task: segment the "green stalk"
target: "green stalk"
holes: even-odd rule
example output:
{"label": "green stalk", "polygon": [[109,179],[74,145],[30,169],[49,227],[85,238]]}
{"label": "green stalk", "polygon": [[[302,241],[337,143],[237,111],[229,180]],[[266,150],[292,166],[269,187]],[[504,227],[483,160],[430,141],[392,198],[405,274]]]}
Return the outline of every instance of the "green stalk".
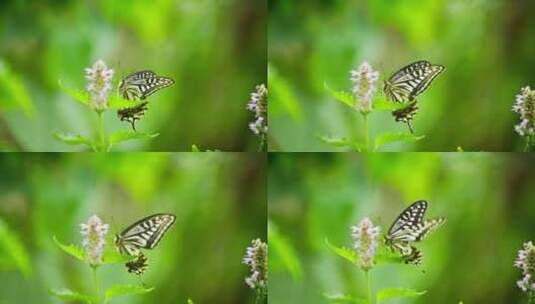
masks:
{"label": "green stalk", "polygon": [[365,141],[365,151],[370,151],[369,146],[369,127],[368,118],[368,114],[366,113],[367,114],[362,114],[364,119],[364,123]]}
{"label": "green stalk", "polygon": [[267,143],[267,138],[266,134],[261,134],[260,137],[260,141],[258,149],[257,153],[258,152],[262,152],[264,151],[264,147]]}
{"label": "green stalk", "polygon": [[96,152],[105,152],[107,148],[105,135],[103,119],[103,112],[97,112],[98,116],[98,140],[99,144],[97,146],[98,151]]}
{"label": "green stalk", "polygon": [[265,296],[265,291],[258,287],[255,293],[255,299],[254,304],[262,304]]}
{"label": "green stalk", "polygon": [[367,296],[368,302],[369,304],[373,304],[372,300],[371,283],[369,271],[368,269],[367,271],[365,271],[366,282],[367,286]]}
{"label": "green stalk", "polygon": [[100,292],[97,275],[97,267],[92,267],[93,273],[93,277],[95,288],[97,303],[100,303]]}
{"label": "green stalk", "polygon": [[526,138],[526,143],[524,148],[524,152],[530,152],[532,148],[532,146],[534,143],[534,138],[531,136],[527,135]]}

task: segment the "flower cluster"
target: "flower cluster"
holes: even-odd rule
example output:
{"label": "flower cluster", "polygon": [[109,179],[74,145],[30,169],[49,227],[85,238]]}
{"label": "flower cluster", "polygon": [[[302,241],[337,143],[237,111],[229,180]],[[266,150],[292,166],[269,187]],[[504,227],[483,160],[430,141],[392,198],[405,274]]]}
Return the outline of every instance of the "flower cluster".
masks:
{"label": "flower cluster", "polygon": [[103,224],[101,220],[97,215],[92,215],[86,223],[80,224],[81,229],[81,233],[83,237],[82,244],[85,250],[87,258],[91,266],[96,266],[102,263],[102,256],[105,243],[105,237],[108,231],[108,224]]}
{"label": "flower cluster", "polygon": [[371,112],[372,108],[372,99],[375,92],[377,88],[377,82],[379,78],[379,72],[373,70],[372,66],[367,62],[363,62],[357,69],[351,71],[351,81],[354,83],[352,91],[357,98],[358,102],[355,106],[357,110],[364,114]]}
{"label": "flower cluster", "polygon": [[535,135],[535,90],[531,90],[529,86],[527,86],[521,89],[521,94],[516,95],[516,102],[513,106],[512,110],[515,112],[520,114],[520,123],[515,126],[515,131],[521,136],[526,136],[530,137]]}
{"label": "flower cluster", "polygon": [[518,251],[518,256],[514,263],[514,266],[522,270],[523,278],[517,282],[518,287],[522,289],[525,292],[535,292],[535,247],[532,242],[527,242],[523,244],[523,249]]}
{"label": "flower cluster", "polygon": [[257,135],[263,136],[267,133],[268,129],[267,122],[267,96],[268,92],[266,86],[263,84],[256,86],[255,92],[251,93],[251,97],[247,105],[247,109],[255,114],[255,120],[249,124],[249,128]]}
{"label": "flower cluster", "polygon": [[259,239],[255,239],[251,241],[251,246],[247,247],[246,254],[243,259],[243,263],[249,266],[251,272],[251,276],[245,279],[246,284],[253,289],[263,292],[267,291],[268,260],[268,249],[267,244],[263,242]]}
{"label": "flower cluster", "polygon": [[359,258],[359,266],[365,271],[366,271],[372,268],[374,264],[374,258],[378,244],[378,240],[380,229],[378,226],[374,226],[369,218],[363,218],[357,226],[352,226],[351,228],[353,241],[354,243],[354,248],[358,254]]}
{"label": "flower cluster", "polygon": [[86,75],[86,79],[88,80],[88,84],[86,88],[90,95],[90,105],[95,111],[100,112],[104,111],[108,106],[108,94],[112,87],[111,83],[114,73],[113,69],[109,69],[106,65],[102,60],[97,60],[92,67],[85,69]]}

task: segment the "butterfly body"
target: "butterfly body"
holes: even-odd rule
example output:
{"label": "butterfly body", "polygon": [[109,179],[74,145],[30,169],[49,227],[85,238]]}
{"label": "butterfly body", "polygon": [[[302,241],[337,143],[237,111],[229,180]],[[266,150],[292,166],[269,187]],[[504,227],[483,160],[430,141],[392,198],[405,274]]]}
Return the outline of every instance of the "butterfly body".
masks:
{"label": "butterfly body", "polygon": [[445,218],[442,217],[424,220],[424,215],[428,206],[427,201],[420,200],[415,202],[408,207],[399,215],[390,228],[385,236],[385,244],[391,248],[391,249],[400,253],[404,259],[406,263],[417,264],[421,262],[422,256],[421,252],[416,247],[412,246],[413,243],[418,242],[426,238],[429,234],[431,232],[439,227],[445,222]]}

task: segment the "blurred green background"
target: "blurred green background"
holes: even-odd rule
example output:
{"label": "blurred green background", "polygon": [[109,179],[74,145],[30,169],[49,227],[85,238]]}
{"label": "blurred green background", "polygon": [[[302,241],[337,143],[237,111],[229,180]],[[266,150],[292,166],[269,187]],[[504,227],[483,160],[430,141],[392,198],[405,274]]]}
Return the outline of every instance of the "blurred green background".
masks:
{"label": "blurred green background", "polygon": [[421,267],[402,264],[384,264],[371,269],[372,287],[375,291],[388,287],[405,287],[428,292],[419,298],[387,301],[383,303],[501,303],[527,303],[527,298],[516,285],[521,276],[520,270],[513,267],[517,252],[525,241],[534,241],[535,189],[535,156],[522,154],[460,153],[360,154],[294,154],[284,153],[269,155],[268,187],[270,266],[269,299],[274,303],[330,303],[321,296],[323,292],[365,297],[364,273],[357,267],[336,255],[325,244],[325,237],[336,246],[352,247],[350,226],[355,225],[364,217],[369,217],[384,233],[402,210],[416,200],[424,199],[430,201],[426,217],[446,216],[446,223],[417,246],[424,254]]}
{"label": "blurred green background", "polygon": [[[266,239],[266,155],[239,153],[180,154],[140,153],[103,155],[95,154],[10,154],[0,156],[0,278],[0,303],[61,303],[48,294],[48,289],[64,287],[91,294],[94,290],[90,267],[61,251],[51,239],[55,235],[61,242],[81,245],[80,223],[87,221],[91,215],[96,214],[105,222],[110,224],[110,237],[139,219],[153,213],[168,212],[176,214],[177,220],[156,249],[145,251],[149,259],[149,267],[142,280],[155,290],[145,295],[120,298],[110,303],[185,303],[188,296],[196,303],[253,303],[253,293],[243,281],[250,270],[241,262],[247,247],[253,238]],[[135,276],[127,273],[123,264],[100,266],[101,289],[115,284],[140,284]]]}
{"label": "blurred green background", "polygon": [[[266,83],[266,37],[267,5],[265,0],[137,0],[131,1],[111,0],[87,1],[65,0],[32,1],[26,0],[13,0],[0,3],[0,150],[71,151],[74,149],[53,139],[52,133],[57,131],[77,133],[89,136],[96,130],[97,116],[60,90],[58,83],[59,79],[67,86],[79,89],[85,89],[84,68],[91,66],[98,59],[103,59],[107,65],[115,70],[114,83],[134,71],[149,69],[176,80],[176,84],[150,97],[149,110],[139,124],[139,131],[160,134],[157,138],[147,141],[136,141],[118,146],[113,150],[134,151],[190,151],[192,143],[203,149],[216,149],[228,151],[256,151],[259,141],[247,127],[254,115],[245,109],[250,94],[258,83]],[[129,130],[128,123],[120,122],[113,111],[107,111],[104,118],[107,131]]]}
{"label": "blurred green background", "polygon": [[[421,1],[401,0],[397,1],[381,0],[364,1],[330,0],[291,1],[271,0],[269,4],[268,45],[270,104],[269,112],[270,126],[270,149],[280,151],[330,151],[335,149],[319,140],[318,135],[342,137],[356,137],[362,127],[362,119],[330,96],[323,87],[326,82],[334,90],[351,91],[350,72],[366,60],[381,73],[379,98],[385,98],[382,92],[382,81],[410,62],[424,59],[436,64],[443,64],[447,68],[418,99],[420,110],[414,121],[416,133],[426,135],[425,139],[413,144],[394,144],[384,150],[407,151],[453,151],[459,146],[468,151],[510,151],[523,149],[522,141],[512,128],[520,119],[511,110],[515,97],[523,86],[534,86],[535,62],[533,55],[535,48],[535,21],[531,14],[535,9],[535,2],[528,0],[435,0]],[[396,122],[388,111],[370,114],[372,137],[378,133],[406,131],[406,126]]]}

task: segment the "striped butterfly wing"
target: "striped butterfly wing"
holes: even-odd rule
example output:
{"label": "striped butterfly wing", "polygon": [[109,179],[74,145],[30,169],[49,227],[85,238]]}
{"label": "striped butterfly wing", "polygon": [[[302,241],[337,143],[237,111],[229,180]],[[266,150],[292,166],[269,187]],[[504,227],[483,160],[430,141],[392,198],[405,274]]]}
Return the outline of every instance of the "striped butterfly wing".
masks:
{"label": "striped butterfly wing", "polygon": [[422,200],[412,204],[402,212],[394,222],[388,231],[386,236],[387,244],[394,250],[398,251],[404,258],[406,264],[420,264],[423,256],[421,252],[416,247],[409,245],[413,242],[418,242],[424,239],[433,231],[439,227],[445,222],[445,218],[435,218],[428,220],[423,220],[428,205],[427,202]]}
{"label": "striped butterfly wing", "polygon": [[119,91],[123,98],[130,100],[143,100],[147,97],[153,94],[161,89],[168,87],[174,84],[174,80],[170,78],[156,75],[153,71],[147,70],[143,70],[131,74],[127,76],[123,79],[119,85]]}
{"label": "striped butterfly wing", "polygon": [[393,240],[410,241],[412,240],[408,238],[407,232],[418,227],[423,221],[424,216],[428,206],[427,201],[421,200],[415,202],[405,209],[396,219],[388,230],[387,237]]}
{"label": "striped butterfly wing", "polygon": [[402,68],[391,76],[384,84],[384,90],[385,94],[389,100],[402,103],[408,102],[414,100],[414,98],[426,90],[434,79],[444,70],[444,67],[440,65],[433,65],[427,61],[416,61]]}
{"label": "striped butterfly wing", "polygon": [[135,256],[140,255],[140,248],[148,249],[152,249],[157,246],[166,232],[176,220],[176,216],[172,214],[155,214],[144,218],[136,222],[127,228],[119,235],[117,237],[116,243],[121,253],[127,253],[128,255]]}

